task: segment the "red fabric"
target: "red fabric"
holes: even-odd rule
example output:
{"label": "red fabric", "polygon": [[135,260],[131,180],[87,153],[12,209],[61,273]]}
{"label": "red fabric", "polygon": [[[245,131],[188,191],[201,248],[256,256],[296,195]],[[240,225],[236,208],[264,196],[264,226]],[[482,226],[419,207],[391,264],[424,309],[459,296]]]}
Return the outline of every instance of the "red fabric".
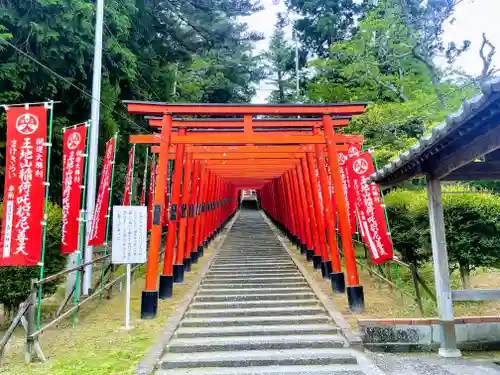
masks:
{"label": "red fabric", "polygon": [[100,184],[90,230],[88,245],[95,246],[103,245],[105,241],[106,223],[106,219],[108,208],[109,197],[111,178],[113,167],[114,158],[115,138],[113,138],[106,143],[106,150]]}
{"label": "red fabric", "polygon": [[349,226],[351,230],[351,234],[356,234],[356,225],[355,206],[352,194],[348,194],[351,190],[351,176],[349,175],[348,162],[349,158],[347,152],[339,152],[338,155],[340,170],[343,188],[344,198],[348,215],[348,220]]}
{"label": "red fabric", "polygon": [[36,265],[40,262],[41,254],[44,207],[44,184],[46,169],[46,149],[45,145],[47,130],[47,109],[43,106],[36,106],[27,108],[23,107],[11,107],[7,109],[7,147],[3,212],[0,257],[0,266],[25,266]]}
{"label": "red fabric", "polygon": [[349,159],[349,170],[352,175],[353,186],[356,196],[356,205],[358,220],[363,240],[368,247],[374,264],[380,264],[393,258],[393,249],[391,240],[389,235],[385,218],[385,214],[378,186],[374,183],[367,184],[365,181],[375,171],[371,154],[369,153],[364,153]]}
{"label": "red fabric", "polygon": [[131,204],[131,194],[132,184],[133,172],[133,168],[135,153],[135,147],[132,147],[130,151],[129,152],[129,158],[126,175],[125,188],[124,194],[123,205],[127,206]]}
{"label": "red fabric", "polygon": [[63,178],[62,221],[61,252],[64,254],[70,254],[78,249],[79,222],[78,221],[80,215],[81,197],[84,169],[84,157],[82,156],[85,152],[87,129],[85,126],[80,126],[73,129],[66,130],[63,137]]}

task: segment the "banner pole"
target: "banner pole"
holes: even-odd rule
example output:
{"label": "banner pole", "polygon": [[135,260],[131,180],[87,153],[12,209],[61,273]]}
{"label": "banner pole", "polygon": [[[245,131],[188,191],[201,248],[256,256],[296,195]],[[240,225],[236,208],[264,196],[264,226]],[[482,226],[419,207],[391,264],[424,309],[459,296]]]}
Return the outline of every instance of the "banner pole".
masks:
{"label": "banner pole", "polygon": [[[115,140],[114,148],[113,153],[113,157],[110,186],[108,194],[109,194],[108,206],[106,218],[106,230],[104,246],[103,250],[104,256],[108,255],[108,244],[109,232],[110,218],[112,203],[112,196],[114,180],[115,165],[116,157],[116,152],[118,144],[118,132],[116,132],[114,136]],[[101,268],[101,275],[100,288],[102,288],[104,280],[104,263],[102,263]],[[100,298],[100,303],[102,303],[102,292]]]}
{"label": "banner pole", "polygon": [[[45,188],[44,209],[43,222],[40,224],[43,226],[42,233],[42,247],[41,252],[39,280],[44,279],[46,238],[47,231],[48,209],[49,190],[50,184],[49,180],[50,178],[50,173],[52,141],[53,113],[54,102],[52,101],[43,104],[49,109],[49,116],[48,131],[46,143],[47,151],[46,177],[44,182]],[[37,306],[36,327],[38,331],[40,328],[41,319],[42,291],[43,287],[39,283],[38,288],[38,299]]]}
{"label": "banner pole", "polygon": [[[88,161],[89,157],[90,137],[89,139],[91,122],[90,123],[90,119],[85,125],[87,128],[87,133],[85,151],[84,159],[83,182],[81,186],[82,192],[81,196],[80,211],[78,220],[79,222],[78,239],[77,262],[77,266],[80,266],[81,262],[83,247],[83,241],[85,237],[84,229],[85,229],[86,194],[87,173]],[[77,270],[75,279],[73,301],[75,306],[77,305],[80,292],[80,276],[82,272],[81,270]],[[76,325],[76,315],[77,311],[75,310],[72,317],[72,324],[74,328]]]}

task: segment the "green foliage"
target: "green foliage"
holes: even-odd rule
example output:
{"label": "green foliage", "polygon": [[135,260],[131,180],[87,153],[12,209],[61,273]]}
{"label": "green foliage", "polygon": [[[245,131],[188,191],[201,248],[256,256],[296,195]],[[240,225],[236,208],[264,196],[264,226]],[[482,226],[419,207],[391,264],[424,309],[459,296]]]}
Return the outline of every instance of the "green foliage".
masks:
{"label": "green foliage", "polygon": [[[487,192],[477,192],[461,186],[443,187],[443,203],[447,246],[451,271],[460,267],[468,273],[472,269],[482,266],[496,266],[500,255],[498,244],[500,240],[500,197]],[[432,255],[427,208],[427,201],[426,192],[422,190],[397,190],[386,195],[386,204],[395,248],[402,256],[405,261],[418,264],[428,261]]]}
{"label": "green foliage", "polygon": [[[0,303],[4,304],[5,309],[9,311],[17,308],[19,304],[25,300],[28,296],[32,279],[39,279],[39,267],[0,267]],[[47,233],[45,253],[45,277],[54,274],[64,269],[66,265],[66,257],[60,253],[60,244],[62,215],[61,208],[55,204],[49,203],[48,208]],[[52,294],[56,291],[57,281],[44,284],[43,289],[44,295],[48,296]],[[3,203],[0,207],[0,216],[3,212]]]}

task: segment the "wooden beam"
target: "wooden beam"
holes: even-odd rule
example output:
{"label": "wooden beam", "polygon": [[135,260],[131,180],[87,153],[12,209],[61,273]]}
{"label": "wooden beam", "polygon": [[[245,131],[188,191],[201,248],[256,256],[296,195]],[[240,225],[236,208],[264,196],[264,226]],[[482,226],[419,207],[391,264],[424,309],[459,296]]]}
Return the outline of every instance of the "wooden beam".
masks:
{"label": "wooden beam", "polygon": [[472,162],[461,167],[455,170],[443,178],[444,181],[459,181],[482,180],[495,180],[500,179],[500,161],[490,161],[488,162]]}
{"label": "wooden beam", "polygon": [[[299,145],[287,146],[238,146],[192,146],[191,149],[194,154],[201,153],[219,153],[228,155],[231,154],[253,154],[286,153],[284,154],[296,153],[311,152],[311,147]],[[340,144],[336,146],[339,151],[348,151],[348,146],[344,144]],[[151,150],[154,154],[159,152],[159,146],[151,146]],[[176,146],[170,146],[169,153],[175,154]],[[320,145],[320,148],[325,149],[325,146]]]}
{"label": "wooden beam", "polygon": [[[215,119],[209,118],[207,119],[192,119],[174,120],[172,125],[176,128],[230,128],[243,129],[244,125],[243,119],[230,119],[226,118],[220,119]],[[322,126],[322,122],[321,119],[314,120],[304,119],[252,119],[252,126],[255,128],[286,128],[309,127]],[[346,126],[350,123],[348,118],[344,118],[340,119],[332,119],[333,122],[336,127],[341,127]],[[153,118],[148,120],[151,127],[162,127],[161,118]]]}
{"label": "wooden beam", "polygon": [[214,115],[218,116],[225,115],[242,115],[246,114],[257,115],[320,115],[327,114],[336,115],[354,115],[364,113],[366,105],[365,103],[342,103],[327,105],[298,105],[294,104],[274,105],[256,105],[234,104],[175,104],[152,102],[130,101],[123,101],[127,104],[128,112],[132,114],[153,115],[162,115],[166,113],[170,113],[176,115]]}
{"label": "wooden beam", "polygon": [[500,300],[500,289],[467,289],[465,290],[454,290],[451,292],[453,301],[496,301]]}

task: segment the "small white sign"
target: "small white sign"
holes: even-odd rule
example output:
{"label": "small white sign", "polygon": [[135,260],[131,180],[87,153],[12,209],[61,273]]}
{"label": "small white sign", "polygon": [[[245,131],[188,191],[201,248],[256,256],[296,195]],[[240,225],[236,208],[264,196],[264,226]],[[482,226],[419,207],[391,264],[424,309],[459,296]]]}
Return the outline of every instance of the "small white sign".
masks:
{"label": "small white sign", "polygon": [[113,213],[112,250],[112,264],[141,264],[146,262],[147,258],[147,208],[144,206],[113,206]]}

